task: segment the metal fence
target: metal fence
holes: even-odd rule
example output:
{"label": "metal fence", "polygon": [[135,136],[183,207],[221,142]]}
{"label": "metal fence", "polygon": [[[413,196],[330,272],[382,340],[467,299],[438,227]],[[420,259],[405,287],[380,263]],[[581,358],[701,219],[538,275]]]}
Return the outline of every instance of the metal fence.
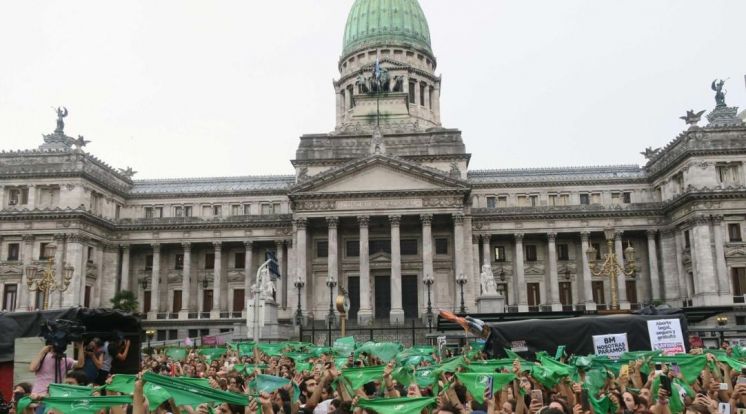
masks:
{"label": "metal fence", "polygon": [[[428,335],[431,331],[428,327],[418,324],[416,320],[410,320],[401,325],[392,325],[388,323],[376,322],[365,326],[351,325],[346,328],[345,336],[353,336],[357,342],[373,341],[378,342],[399,342],[408,347],[415,345],[431,344],[432,335]],[[307,326],[301,326],[299,330],[300,341],[329,346],[342,336],[338,325],[331,326],[324,321],[308,321]],[[437,332],[432,327],[432,333]]]}

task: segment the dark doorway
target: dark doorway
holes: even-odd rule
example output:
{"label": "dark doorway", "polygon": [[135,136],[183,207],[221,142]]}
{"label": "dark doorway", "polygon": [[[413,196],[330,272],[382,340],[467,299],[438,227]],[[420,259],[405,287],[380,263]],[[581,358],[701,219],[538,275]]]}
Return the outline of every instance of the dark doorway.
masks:
{"label": "dark doorway", "polygon": [[527,283],[527,292],[528,306],[533,307],[538,307],[541,302],[540,293],[540,283]]}
{"label": "dark doorway", "polygon": [[625,283],[628,303],[629,302],[632,304],[637,304],[638,302],[636,282],[633,280],[626,280]]}
{"label": "dark doorway", "polygon": [[384,319],[388,320],[391,309],[391,297],[390,276],[375,276],[375,319]]}
{"label": "dark doorway", "polygon": [[245,289],[233,289],[233,312],[242,312],[245,307]]}
{"label": "dark doorway", "polygon": [[593,301],[598,305],[605,305],[605,290],[603,281],[592,281],[592,291]]}
{"label": "dark doorway", "polygon": [[172,313],[178,313],[182,308],[182,291],[180,290],[174,290],[173,296],[173,300]]}
{"label": "dark doorway", "polygon": [[144,291],[143,294],[143,313],[147,313],[150,312],[151,306],[151,291]]}
{"label": "dark doorway", "polygon": [[203,305],[202,312],[210,312],[213,308],[213,290],[211,289],[204,289],[203,292]]}
{"label": "dark doorway", "polygon": [[560,300],[561,304],[565,307],[572,307],[573,300],[572,297],[572,293],[571,282],[559,282],[559,292]]}
{"label": "dark doorway", "polygon": [[356,320],[357,316],[360,306],[360,280],[358,276],[349,276],[348,279],[348,284],[347,288],[350,304],[348,319],[351,320]]}
{"label": "dark doorway", "polygon": [[402,289],[401,293],[405,319],[416,319],[418,316],[418,284],[416,275],[402,275]]}

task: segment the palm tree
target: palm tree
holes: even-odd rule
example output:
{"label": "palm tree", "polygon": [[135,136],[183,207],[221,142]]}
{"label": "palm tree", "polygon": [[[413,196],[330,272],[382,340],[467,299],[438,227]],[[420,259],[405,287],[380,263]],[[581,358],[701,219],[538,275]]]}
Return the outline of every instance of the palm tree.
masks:
{"label": "palm tree", "polygon": [[134,293],[128,290],[123,290],[117,293],[116,293],[114,297],[110,300],[112,304],[113,309],[121,310],[127,312],[135,312],[138,308],[138,302],[136,297]]}

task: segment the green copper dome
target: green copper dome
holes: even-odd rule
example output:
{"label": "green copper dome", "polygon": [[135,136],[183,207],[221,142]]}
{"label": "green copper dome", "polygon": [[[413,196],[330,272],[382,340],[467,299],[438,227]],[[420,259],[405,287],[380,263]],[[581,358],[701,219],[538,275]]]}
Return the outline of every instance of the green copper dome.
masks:
{"label": "green copper dome", "polygon": [[348,17],[344,33],[343,56],[362,48],[378,46],[392,46],[396,45],[409,46],[422,50],[432,55],[430,35],[428,24],[424,14],[417,0],[355,0]]}

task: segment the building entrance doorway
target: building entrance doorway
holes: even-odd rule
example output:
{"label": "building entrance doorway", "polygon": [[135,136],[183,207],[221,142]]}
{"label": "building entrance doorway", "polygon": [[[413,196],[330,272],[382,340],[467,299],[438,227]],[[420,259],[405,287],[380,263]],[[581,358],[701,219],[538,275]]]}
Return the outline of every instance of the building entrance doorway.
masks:
{"label": "building entrance doorway", "polygon": [[350,276],[346,279],[348,280],[347,290],[350,302],[350,307],[348,313],[348,320],[352,321],[357,320],[357,316],[360,306],[360,280],[358,276]]}
{"label": "building entrance doorway", "polygon": [[418,284],[416,275],[402,275],[402,289],[401,293],[402,301],[402,305],[404,312],[405,319],[416,319],[418,316]]}
{"label": "building entrance doorway", "polygon": [[388,320],[391,309],[391,295],[390,276],[375,276],[375,319],[384,319]]}

